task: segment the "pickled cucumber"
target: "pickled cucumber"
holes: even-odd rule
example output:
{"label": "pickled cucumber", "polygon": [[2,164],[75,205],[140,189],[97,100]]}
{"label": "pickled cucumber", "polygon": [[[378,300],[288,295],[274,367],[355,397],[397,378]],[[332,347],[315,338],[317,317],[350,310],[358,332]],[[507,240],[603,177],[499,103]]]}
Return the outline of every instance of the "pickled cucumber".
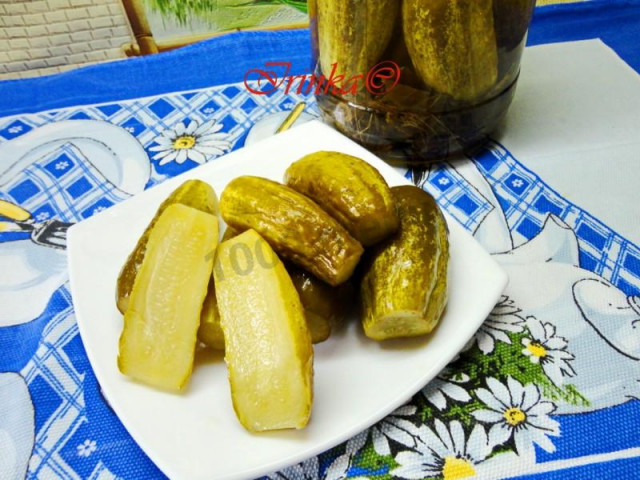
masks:
{"label": "pickled cucumber", "polygon": [[363,252],[362,245],[348,233],[346,229],[314,202],[305,196],[288,187],[273,181],[258,177],[244,176],[235,179],[229,183],[221,196],[220,206],[222,217],[229,226],[240,231],[255,229],[271,246],[283,258],[307,270],[330,285],[338,285],[347,281],[352,274]]}
{"label": "pickled cucumber", "polygon": [[290,428],[303,428],[309,420],[312,403],[313,352],[310,335],[298,294],[282,263],[267,242],[252,229],[220,244],[217,252],[214,270],[217,300],[225,343],[225,354],[234,409],[239,420],[246,429],[253,432]]}
{"label": "pickled cucumber", "polygon": [[212,187],[208,184],[199,180],[188,180],[171,193],[169,197],[161,204],[153,218],[138,241],[135,247],[122,268],[117,281],[116,294],[116,302],[118,310],[124,314],[126,310],[136,276],[141,266],[145,253],[150,233],[162,212],[169,206],[173,204],[182,204],[216,216],[218,212],[218,199]]}
{"label": "pickled cucumber", "polygon": [[[339,324],[344,318],[348,312],[354,287],[350,281],[335,287],[330,286],[305,270],[290,263],[284,263],[286,269],[289,274],[298,293],[304,310],[307,323],[314,344],[324,341],[330,336],[333,326]],[[230,239],[240,234],[240,232],[228,226],[223,235],[223,241]]]}
{"label": "pickled cucumber", "polygon": [[319,151],[306,156],[290,165],[285,174],[285,182],[288,186],[312,199],[347,229],[352,236],[365,246],[373,245],[396,231],[399,224],[395,204],[388,185],[380,173],[372,166],[363,160],[340,152]]}
{"label": "pickled cucumber", "polygon": [[197,332],[203,303],[212,271],[213,257],[209,253],[216,247],[218,236],[218,225],[217,218],[209,214],[181,204],[174,204],[166,207],[157,219],[149,235],[143,260],[136,277],[124,317],[124,325],[119,342],[118,368],[122,373],[148,385],[169,390],[180,390],[186,385],[192,371]]}
{"label": "pickled cucumber", "polygon": [[[378,62],[391,38],[395,21],[399,13],[400,0],[310,0],[311,21],[316,21],[319,40],[319,56],[322,72],[325,77],[330,77],[335,63],[335,74],[345,76],[344,82],[337,82],[342,89],[356,94],[350,79],[357,75],[366,76],[370,68]],[[358,86],[362,89],[365,80],[360,80]]]}
{"label": "pickled cucumber", "polygon": [[331,334],[333,327],[343,321],[349,309],[352,299],[352,287],[351,282],[344,283],[336,287],[332,287],[318,279],[308,272],[292,265],[288,264],[286,268],[300,297],[313,343],[319,343],[326,340]]}
{"label": "pickled cucumber", "polygon": [[362,321],[365,333],[368,337],[377,340],[424,335],[430,333],[437,324],[445,307],[447,298],[447,274],[449,254],[448,231],[445,219],[433,197],[419,188],[411,186],[400,186],[391,189],[397,204],[400,218],[400,228],[395,236],[373,248],[370,257],[366,260],[361,285],[361,299]]}
{"label": "pickled cucumber", "polygon": [[207,346],[217,350],[224,350],[224,336],[220,324],[220,320],[215,293],[215,285],[212,277],[209,282],[208,290],[202,307],[200,324],[197,335],[200,341]]}
{"label": "pickled cucumber", "polygon": [[426,85],[457,100],[472,102],[480,100],[496,83],[498,75],[498,54],[494,24],[492,0],[402,0],[403,31],[406,44],[414,67]]}

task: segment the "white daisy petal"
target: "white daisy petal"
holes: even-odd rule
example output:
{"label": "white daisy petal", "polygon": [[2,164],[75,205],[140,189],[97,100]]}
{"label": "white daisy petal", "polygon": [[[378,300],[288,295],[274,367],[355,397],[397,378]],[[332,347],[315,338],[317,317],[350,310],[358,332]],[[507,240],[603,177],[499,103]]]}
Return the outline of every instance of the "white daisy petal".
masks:
{"label": "white daisy petal", "polygon": [[188,151],[187,149],[183,149],[179,151],[178,151],[177,155],[175,159],[176,163],[181,164],[185,162],[188,157]]}
{"label": "white daisy petal", "polygon": [[424,468],[423,459],[421,455],[414,452],[405,451],[407,452],[400,452],[395,458],[395,460],[400,466],[388,472],[395,478],[402,478],[412,480],[421,480],[425,478],[431,478],[439,476],[440,472],[433,469]]}
{"label": "white daisy petal", "polygon": [[150,147],[148,150],[151,152],[162,152],[170,150],[170,148],[160,145],[155,145],[157,146]]}
{"label": "white daisy petal", "polygon": [[465,403],[471,400],[471,397],[467,391],[467,390],[457,385],[450,383],[446,383],[440,388],[446,395],[455,400]]}
{"label": "white daisy petal", "polygon": [[527,409],[526,408],[527,415],[532,416],[548,415],[554,412],[557,407],[551,402],[546,401],[542,401]]}
{"label": "white daisy petal", "polygon": [[177,137],[182,136],[185,132],[186,128],[184,123],[181,122],[177,124],[176,125],[173,130],[176,136]]}
{"label": "white daisy petal", "polygon": [[542,367],[544,372],[551,381],[557,386],[561,386],[564,382],[562,371],[559,365],[551,362],[543,362]]}
{"label": "white daisy petal", "polygon": [[530,424],[540,430],[545,430],[546,434],[555,436],[559,435],[559,423],[549,417],[545,416],[531,416],[527,415],[527,423]]}
{"label": "white daisy petal", "polygon": [[465,452],[465,435],[462,426],[459,421],[452,421],[449,425],[450,434],[453,442],[454,450],[457,454],[463,455]]}
{"label": "white daisy petal", "polygon": [[495,348],[495,343],[493,337],[489,334],[483,331],[482,332],[478,332],[477,337],[477,341],[479,349],[486,355],[492,352]]}
{"label": "white daisy petal", "polygon": [[492,410],[477,410],[470,413],[477,420],[481,422],[490,423],[496,423],[504,420],[503,414]]}
{"label": "white daisy petal", "polygon": [[189,124],[186,129],[185,128],[184,134],[188,135],[192,135],[194,133],[198,126],[198,124],[195,120],[191,120]]}
{"label": "white daisy petal", "polygon": [[368,436],[368,432],[364,431],[347,441],[346,448],[346,453],[353,455],[363,448],[366,443]]}
{"label": "white daisy petal", "polygon": [[213,126],[216,122],[213,118],[203,123],[195,129],[194,134],[196,136],[200,136],[207,133],[211,130]]}
{"label": "white daisy petal", "polygon": [[382,456],[386,456],[391,454],[390,446],[386,436],[382,435],[376,428],[372,428],[372,441],[374,449],[378,454]]}
{"label": "white daisy petal", "polygon": [[437,418],[434,423],[435,428],[438,436],[446,448],[451,451],[454,451],[454,447],[453,440],[450,433],[444,423]]}
{"label": "white daisy petal", "polygon": [[471,457],[474,462],[480,462],[488,457],[493,449],[493,446],[489,444],[488,437],[485,428],[480,425],[475,425],[468,439],[466,447],[466,453]]}
{"label": "white daisy petal", "polygon": [[380,429],[381,433],[392,440],[400,444],[413,449],[417,443],[417,438],[420,434],[419,428],[407,421],[398,421],[396,426],[388,422],[383,422]]}
{"label": "white daisy petal", "polygon": [[222,132],[224,133],[209,133],[202,135],[198,137],[199,142],[206,143],[204,142],[215,141],[224,141],[228,138],[229,134]]}
{"label": "white daisy petal", "polygon": [[211,141],[209,142],[204,142],[198,143],[198,147],[202,149],[215,149],[219,151],[229,150],[231,145],[227,142],[217,141]]}
{"label": "white daisy petal", "polygon": [[405,405],[403,406],[398,408],[390,415],[395,416],[407,416],[414,415],[417,411],[417,407],[414,405]]}
{"label": "white daisy petal", "polygon": [[[550,355],[559,360],[571,360],[575,359],[574,355],[568,352],[561,350],[550,350]],[[568,363],[564,362],[562,362],[563,364],[568,365]]]}
{"label": "white daisy petal", "polygon": [[200,146],[199,145],[198,150],[207,155],[219,155],[224,153],[223,149],[211,146]]}
{"label": "white daisy petal", "polygon": [[325,480],[337,480],[344,479],[350,466],[351,455],[345,454],[336,458],[331,464],[327,470],[325,474]]}
{"label": "white daisy petal", "polygon": [[544,339],[549,339],[554,337],[556,332],[556,328],[550,323],[545,323],[544,326],[545,335]]}
{"label": "white daisy petal", "polygon": [[427,451],[431,455],[437,455],[441,457],[446,456],[448,451],[449,451],[438,435],[425,425],[424,424],[419,427],[420,434],[417,438],[421,444],[418,448],[424,456]]}
{"label": "white daisy petal", "polygon": [[175,158],[176,153],[177,155],[176,151],[172,150],[165,150],[156,154],[151,158],[154,160],[158,160],[163,159],[163,158],[173,154]]}
{"label": "white daisy petal", "polygon": [[[555,445],[552,442],[546,434],[539,430],[532,430],[531,440],[544,450],[549,453],[553,453],[556,449]],[[517,440],[516,443],[517,446]]]}
{"label": "white daisy petal", "polygon": [[500,341],[507,344],[512,344],[511,340],[504,331],[494,330],[493,333],[495,342],[496,341]]}
{"label": "white daisy petal", "polygon": [[526,323],[527,327],[534,339],[545,339],[545,332],[544,328],[542,324],[537,318],[533,317],[528,317]]}
{"label": "white daisy petal", "polygon": [[486,406],[495,411],[502,412],[508,408],[508,406],[499,401],[488,389],[480,388],[475,391],[476,395]]}
{"label": "white daisy petal", "polygon": [[495,446],[503,444],[511,438],[512,432],[513,430],[504,423],[495,423],[490,429],[488,435],[490,445],[495,445]]}
{"label": "white daisy petal", "polygon": [[531,430],[519,430],[514,433],[515,447],[517,452],[519,456],[524,456],[532,454],[534,450],[532,435]]}
{"label": "white daisy petal", "polygon": [[202,164],[206,163],[206,159],[205,155],[196,149],[191,149],[188,154],[188,158],[200,164]]}
{"label": "white daisy petal", "polygon": [[312,478],[318,475],[319,467],[318,457],[312,457],[303,463],[302,466],[304,477],[301,478]]}
{"label": "white daisy petal", "polygon": [[162,136],[156,137],[154,141],[159,145],[169,148],[171,148],[173,144],[174,139],[164,136],[160,135]]}
{"label": "white daisy petal", "polygon": [[540,401],[540,394],[538,388],[533,384],[528,384],[524,386],[525,392],[523,402],[521,406],[522,410],[527,411],[536,404]]}
{"label": "white daisy petal", "polygon": [[511,406],[519,407],[522,405],[524,398],[524,389],[523,385],[512,377],[507,377],[507,385],[510,393],[511,401]]}
{"label": "white daisy petal", "polygon": [[172,151],[174,152],[171,152],[167,155],[162,158],[161,159],[159,163],[160,166],[164,165],[170,162],[175,160],[177,156],[177,152],[176,151]]}
{"label": "white daisy petal", "polygon": [[494,378],[488,378],[486,381],[487,385],[495,397],[505,406],[509,406],[510,402],[510,395],[509,391],[505,385],[498,380]]}
{"label": "white daisy petal", "polygon": [[424,396],[425,394],[425,398],[439,410],[443,410],[447,407],[447,402],[445,397],[441,391],[436,389],[425,389]]}
{"label": "white daisy petal", "polygon": [[545,348],[549,350],[562,350],[567,347],[567,343],[566,340],[561,337],[552,337],[545,342]]}
{"label": "white daisy petal", "polygon": [[523,337],[521,341],[522,345],[527,346],[531,343],[531,339],[526,337]]}

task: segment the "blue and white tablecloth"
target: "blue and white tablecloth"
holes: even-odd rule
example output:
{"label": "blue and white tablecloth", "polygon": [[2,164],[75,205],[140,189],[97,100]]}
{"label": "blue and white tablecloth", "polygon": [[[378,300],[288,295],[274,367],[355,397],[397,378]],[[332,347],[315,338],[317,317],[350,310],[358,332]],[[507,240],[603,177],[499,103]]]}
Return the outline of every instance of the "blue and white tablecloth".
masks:
{"label": "blue and white tablecloth", "polygon": [[[581,198],[569,198],[554,186],[554,178],[540,178],[533,157],[535,131],[525,143],[513,132],[505,131],[475,156],[406,172],[490,251],[509,273],[510,284],[499,304],[456,361],[405,405],[377,425],[328,452],[268,477],[276,479],[405,478],[640,478],[640,236],[622,234],[617,220],[585,210]],[[292,71],[304,72],[310,64],[307,31],[233,34],[159,56],[100,65],[48,78],[0,82],[0,199],[23,207],[38,224],[53,219],[76,223],[157,183],[242,146],[251,127],[261,119],[306,100],[310,114],[318,115],[314,99],[280,90],[270,95],[251,95],[243,85],[244,72],[270,61],[292,61]],[[79,336],[68,286],[65,251],[33,243],[29,233],[0,217],[0,479],[150,479],[165,478],[130,437],[102,397]],[[640,70],[640,0],[593,1],[586,4],[538,7],[530,35],[530,45],[598,38],[617,53],[615,60],[624,69]],[[172,151],[172,141],[188,132],[197,138],[192,149]],[[636,196],[628,208],[628,222],[638,224],[640,212]],[[126,164],[117,161],[117,149],[126,149],[137,160]],[[638,183],[640,170],[629,169],[624,176]],[[124,140],[111,145],[114,127]],[[575,170],[575,183],[591,172]],[[594,119],[592,124],[607,125],[607,119]],[[545,50],[552,59],[564,54]],[[636,137],[640,123],[629,127]],[[574,145],[566,158],[577,156]],[[567,115],[567,125],[579,121]],[[635,71],[629,82],[639,82]]]}

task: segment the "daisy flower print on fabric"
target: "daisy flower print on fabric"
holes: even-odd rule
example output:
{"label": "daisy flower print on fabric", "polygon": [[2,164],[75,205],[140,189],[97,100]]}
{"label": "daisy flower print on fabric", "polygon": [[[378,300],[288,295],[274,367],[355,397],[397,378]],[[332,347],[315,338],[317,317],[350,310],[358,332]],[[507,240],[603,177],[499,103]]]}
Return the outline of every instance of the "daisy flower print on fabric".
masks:
{"label": "daisy flower print on fabric", "polygon": [[157,152],[151,159],[159,161],[160,166],[174,161],[178,164],[182,164],[188,159],[201,164],[214,157],[222,154],[231,148],[231,143],[227,140],[228,134],[219,132],[223,126],[212,119],[201,124],[193,120],[186,125],[182,122],[167,130],[163,131],[161,135],[154,140],[158,144],[148,149],[152,152]]}
{"label": "daisy flower print on fabric", "polygon": [[538,387],[534,384],[523,385],[512,377],[508,377],[506,385],[494,378],[488,378],[486,382],[489,389],[480,388],[475,391],[477,398],[484,403],[486,408],[480,409],[471,413],[477,421],[490,425],[489,432],[489,440],[491,444],[500,445],[513,438],[518,455],[522,456],[531,452],[535,443],[548,452],[555,452],[555,447],[549,437],[560,435],[559,423],[548,416],[557,409],[554,403],[542,400]]}
{"label": "daisy flower print on fabric", "polygon": [[570,363],[575,357],[567,351],[568,342],[562,337],[556,335],[556,329],[551,323],[543,323],[534,317],[528,317],[526,322],[527,328],[530,334],[530,338],[523,338],[521,342],[523,346],[522,353],[527,356],[532,363],[539,363],[545,373],[556,386],[562,386],[565,377],[570,377],[575,376],[575,372]]}

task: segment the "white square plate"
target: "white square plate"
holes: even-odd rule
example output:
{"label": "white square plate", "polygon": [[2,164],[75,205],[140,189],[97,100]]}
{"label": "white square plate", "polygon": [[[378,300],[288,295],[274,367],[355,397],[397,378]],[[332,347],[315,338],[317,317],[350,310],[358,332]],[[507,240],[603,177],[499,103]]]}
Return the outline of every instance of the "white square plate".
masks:
{"label": "white square plate", "polygon": [[232,407],[225,365],[220,354],[198,355],[190,384],[183,394],[164,393],[129,380],[118,372],[116,361],[122,318],[115,305],[115,285],[120,268],[163,199],[186,179],[197,178],[209,182],[219,195],[230,180],[241,175],[256,175],[280,181],[288,165],[306,154],[320,150],[342,151],[364,159],[376,167],[392,186],[410,183],[391,167],[332,129],[318,122],[311,122],[187,172],[74,226],[68,233],[68,256],[71,286],[77,321],[89,359],[105,395],[130,434],[164,473],[174,480],[249,479],[275,471],[327,450],[370,426],[407,401],[433,378],[463,347],[491,311],[507,283],[507,275],[466,231],[449,218],[451,253],[449,272],[449,302],[439,327],[428,338],[379,344],[364,337],[357,321],[315,348],[314,403],[310,423],[305,430],[251,434],[244,430],[237,420]]}

